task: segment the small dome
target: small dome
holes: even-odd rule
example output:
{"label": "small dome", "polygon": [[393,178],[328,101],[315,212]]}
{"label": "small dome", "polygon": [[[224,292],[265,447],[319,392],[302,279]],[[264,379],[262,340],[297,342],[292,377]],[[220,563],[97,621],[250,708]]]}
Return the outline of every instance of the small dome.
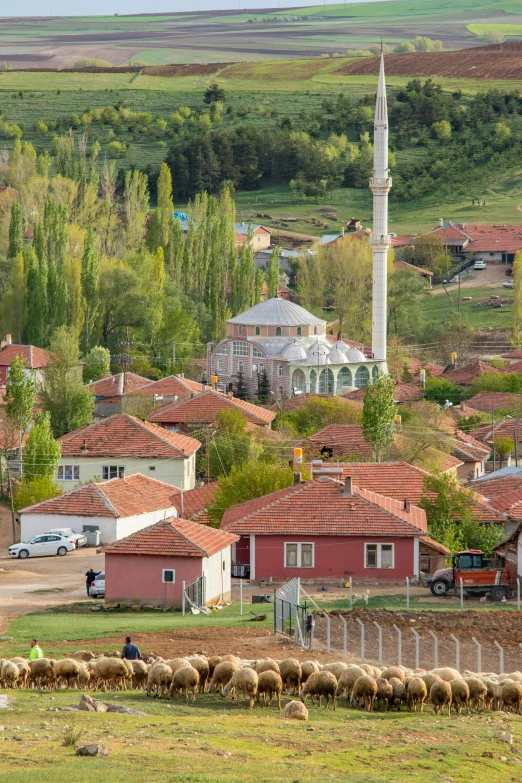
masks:
{"label": "small dome", "polygon": [[307,354],[307,358],[308,362],[312,365],[325,365],[329,363],[328,354],[329,354],[329,350],[328,346],[318,342],[314,342],[309,349]]}
{"label": "small dome", "polygon": [[354,347],[350,347],[347,352],[347,358],[350,363],[361,362],[366,361],[365,355],[358,349]]}
{"label": "small dome", "polygon": [[345,364],[349,361],[346,353],[338,349],[333,348],[328,355],[328,360],[330,364]]}
{"label": "small dome", "polygon": [[297,343],[292,343],[285,349],[282,355],[283,358],[289,361],[299,361],[306,360],[307,356],[305,349]]}
{"label": "small dome", "polygon": [[332,346],[332,350],[337,350],[346,355],[349,349],[349,346],[341,340],[337,340]]}

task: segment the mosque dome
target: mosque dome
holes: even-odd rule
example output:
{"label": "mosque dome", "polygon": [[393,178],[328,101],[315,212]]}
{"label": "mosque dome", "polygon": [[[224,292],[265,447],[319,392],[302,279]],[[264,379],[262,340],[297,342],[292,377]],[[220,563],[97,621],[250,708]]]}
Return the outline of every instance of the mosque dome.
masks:
{"label": "mosque dome", "polygon": [[350,363],[363,362],[367,360],[364,354],[358,349],[354,347],[350,347],[347,352],[347,358]]}
{"label": "mosque dome", "polygon": [[326,321],[317,317],[296,303],[276,297],[274,297],[259,303],[242,313],[226,321],[232,324],[278,326],[312,326],[325,325]]}
{"label": "mosque dome", "polygon": [[296,342],[289,345],[283,352],[282,357],[283,358],[289,361],[302,361],[306,360],[307,356],[305,349],[299,344]]}
{"label": "mosque dome", "polygon": [[329,347],[322,343],[316,342],[312,344],[307,353],[307,363],[311,365],[325,365],[329,363]]}

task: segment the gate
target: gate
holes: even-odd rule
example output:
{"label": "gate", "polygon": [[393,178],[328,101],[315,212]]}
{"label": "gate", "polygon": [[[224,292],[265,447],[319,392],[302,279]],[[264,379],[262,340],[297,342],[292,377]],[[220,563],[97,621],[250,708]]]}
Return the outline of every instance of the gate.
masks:
{"label": "gate", "polygon": [[306,603],[300,604],[300,584],[299,579],[295,578],[277,590],[274,596],[274,633],[278,633],[286,636],[302,647],[310,647],[313,633],[313,620]]}
{"label": "gate", "polygon": [[188,600],[190,604],[199,608],[205,606],[205,576],[202,575],[191,583],[185,585],[185,596]]}

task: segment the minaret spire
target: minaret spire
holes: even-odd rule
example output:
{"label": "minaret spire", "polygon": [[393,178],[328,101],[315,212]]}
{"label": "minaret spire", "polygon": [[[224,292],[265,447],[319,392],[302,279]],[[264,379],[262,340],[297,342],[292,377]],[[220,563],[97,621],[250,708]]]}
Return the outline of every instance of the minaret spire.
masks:
{"label": "minaret spire", "polygon": [[388,232],[388,194],[392,184],[388,167],[388,120],[384,63],[384,56],[381,52],[374,125],[374,171],[369,183],[373,196],[373,228],[370,240],[373,252],[373,296],[372,319],[372,347],[373,357],[382,362],[384,371],[386,370],[387,316],[387,257],[390,240]]}

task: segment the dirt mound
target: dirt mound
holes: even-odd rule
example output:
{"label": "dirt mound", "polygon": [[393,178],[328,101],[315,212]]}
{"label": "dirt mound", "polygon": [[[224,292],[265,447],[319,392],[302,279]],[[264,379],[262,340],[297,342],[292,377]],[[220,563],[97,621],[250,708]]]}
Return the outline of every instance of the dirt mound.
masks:
{"label": "dirt mound", "polygon": [[231,63],[195,63],[186,65],[180,64],[175,64],[156,66],[151,66],[143,69],[144,74],[150,76],[179,77],[186,76],[192,76],[211,75],[230,65]]}
{"label": "dirt mound", "polygon": [[[485,80],[504,79],[508,80],[522,79],[522,42],[513,42],[509,44],[502,44],[445,52],[390,54],[385,56],[385,67],[387,75],[419,77],[443,77],[480,79]],[[375,57],[355,61],[340,68],[336,73],[343,75],[378,75],[380,57]]]}

